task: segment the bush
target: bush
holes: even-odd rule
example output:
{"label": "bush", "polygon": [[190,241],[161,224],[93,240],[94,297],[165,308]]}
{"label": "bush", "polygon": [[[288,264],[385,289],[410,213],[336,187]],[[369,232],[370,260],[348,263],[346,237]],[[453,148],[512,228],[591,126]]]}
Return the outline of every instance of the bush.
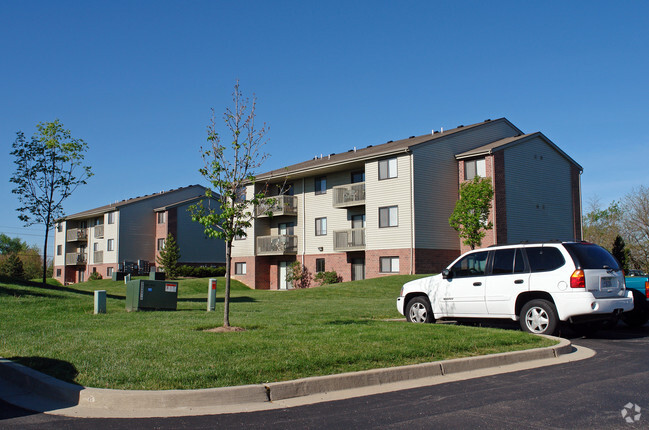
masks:
{"label": "bush", "polygon": [[320,284],[318,285],[331,284],[342,282],[342,278],[338,276],[337,271],[330,271],[326,272],[319,272],[316,274],[314,279]]}
{"label": "bush", "polygon": [[21,260],[16,253],[12,253],[7,256],[3,256],[2,260],[0,260],[0,276],[16,280],[24,280],[26,279],[22,261]]}
{"label": "bush", "polygon": [[91,273],[88,279],[90,281],[100,280],[104,278],[102,276],[98,271],[97,273],[96,271]]}
{"label": "bush", "polygon": [[311,281],[311,275],[307,268],[297,261],[295,261],[289,266],[286,277],[286,281],[291,284],[292,284],[294,288],[309,288]]}

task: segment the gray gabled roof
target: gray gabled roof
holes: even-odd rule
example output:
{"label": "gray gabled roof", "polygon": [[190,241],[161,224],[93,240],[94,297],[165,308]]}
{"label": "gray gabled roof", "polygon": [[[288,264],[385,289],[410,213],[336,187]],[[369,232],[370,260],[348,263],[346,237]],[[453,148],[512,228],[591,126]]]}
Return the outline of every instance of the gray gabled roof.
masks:
{"label": "gray gabled roof", "polygon": [[420,136],[411,136],[410,138],[393,141],[377,145],[370,145],[364,148],[358,149],[351,149],[344,153],[324,155],[322,158],[318,157],[313,159],[257,175],[255,180],[270,180],[289,176],[293,179],[305,176],[310,176],[315,174],[319,171],[325,171],[340,165],[351,164],[367,160],[409,151],[409,149],[415,146],[437,140],[491,123],[502,121],[506,122],[518,131],[518,129],[505,118],[501,118],[494,120],[486,120],[482,122],[466,126],[462,126],[441,132],[436,132]]}
{"label": "gray gabled roof", "polygon": [[533,133],[505,138],[459,154],[454,157],[458,160],[493,154],[495,152],[500,151],[519,144],[534,138],[540,138],[580,170],[583,171],[582,166],[569,156],[541,132],[537,132]]}
{"label": "gray gabled roof", "polygon": [[73,214],[65,216],[57,220],[58,221],[78,219],[82,219],[103,214],[114,211],[124,206],[145,200],[165,195],[190,188],[198,187],[205,191],[205,187],[198,185],[191,185],[188,186],[152,194],[124,200]]}

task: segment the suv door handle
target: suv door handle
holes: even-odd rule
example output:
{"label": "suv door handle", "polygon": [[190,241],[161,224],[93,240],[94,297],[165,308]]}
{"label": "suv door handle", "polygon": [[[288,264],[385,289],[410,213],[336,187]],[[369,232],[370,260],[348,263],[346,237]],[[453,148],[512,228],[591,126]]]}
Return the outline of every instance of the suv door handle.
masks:
{"label": "suv door handle", "polygon": [[474,281],[473,286],[480,286],[483,284],[480,282],[475,282]]}
{"label": "suv door handle", "polygon": [[520,279],[516,280],[513,282],[516,284],[523,284],[524,282],[524,280]]}

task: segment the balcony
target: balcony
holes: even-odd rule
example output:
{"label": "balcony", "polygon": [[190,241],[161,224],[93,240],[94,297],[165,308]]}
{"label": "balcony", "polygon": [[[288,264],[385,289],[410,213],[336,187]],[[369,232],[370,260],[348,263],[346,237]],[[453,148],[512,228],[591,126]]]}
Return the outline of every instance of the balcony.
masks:
{"label": "balcony", "polygon": [[69,229],[66,234],[67,243],[68,242],[83,241],[87,241],[88,236],[88,232],[86,228],[76,228],[72,229]]}
{"label": "balcony", "polygon": [[334,251],[342,251],[365,250],[365,228],[358,228],[356,229],[351,229],[334,231]]}
{"label": "balcony", "polygon": [[93,254],[93,258],[94,264],[102,264],[103,262],[103,251],[94,251]]}
{"label": "balcony", "polygon": [[276,236],[261,236],[257,238],[257,255],[293,255],[297,254],[297,247],[298,239],[296,235],[278,235]]}
{"label": "balcony", "polygon": [[85,265],[87,262],[87,258],[85,253],[66,253],[66,265]]}
{"label": "balcony", "polygon": [[100,225],[96,225],[94,228],[94,238],[100,239],[104,238],[104,225],[102,224]]}
{"label": "balcony", "polygon": [[296,216],[298,211],[297,196],[281,195],[279,196],[268,197],[271,201],[267,202],[263,202],[257,206],[256,211],[257,217],[269,217],[271,212],[273,216],[282,216],[280,215]]}
{"label": "balcony", "polygon": [[361,183],[357,183],[341,186],[332,187],[333,195],[333,208],[342,208],[365,205],[365,182]]}

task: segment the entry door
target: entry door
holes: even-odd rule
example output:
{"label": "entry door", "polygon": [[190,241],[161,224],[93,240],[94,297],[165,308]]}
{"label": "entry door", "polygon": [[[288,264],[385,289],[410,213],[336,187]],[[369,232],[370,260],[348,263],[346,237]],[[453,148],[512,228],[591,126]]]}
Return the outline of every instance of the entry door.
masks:
{"label": "entry door", "polygon": [[365,279],[365,263],[364,258],[355,258],[353,259],[352,260],[352,280],[361,280]]}
{"label": "entry door", "polygon": [[279,261],[278,274],[278,288],[281,290],[285,290],[288,288],[288,284],[286,280],[287,270],[288,263],[284,261],[280,262]]}
{"label": "entry door", "polygon": [[77,272],[78,278],[78,282],[84,282],[85,280],[85,271],[83,269],[79,269]]}

